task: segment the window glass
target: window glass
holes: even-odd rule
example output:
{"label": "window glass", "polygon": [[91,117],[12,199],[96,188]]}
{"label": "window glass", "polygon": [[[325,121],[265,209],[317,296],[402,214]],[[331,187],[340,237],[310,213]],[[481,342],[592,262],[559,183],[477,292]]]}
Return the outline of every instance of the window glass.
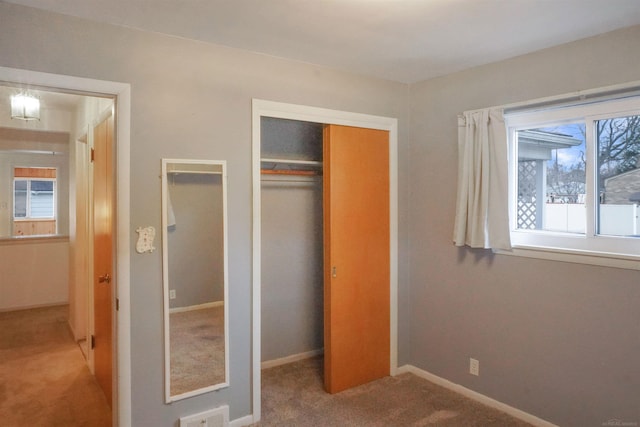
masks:
{"label": "window glass", "polygon": [[518,143],[516,228],[520,230],[541,230],[559,232],[584,234],[586,229],[585,197],[586,170],[585,127],[583,123],[576,123],[554,126],[518,130],[516,134]]}
{"label": "window glass", "polygon": [[54,181],[48,181],[30,180],[30,218],[54,218]]}
{"label": "window glass", "polygon": [[509,185],[511,239],[513,247],[531,256],[548,259],[573,260],[579,259],[586,263],[637,269],[640,256],[640,97],[625,96],[618,99],[606,99],[569,105],[557,105],[546,108],[536,107],[529,111],[515,111],[505,114],[510,144]]}
{"label": "window glass", "polygon": [[639,234],[638,204],[640,203],[640,115],[609,118],[595,121],[595,129],[597,145],[597,171],[598,209],[598,234],[618,236],[634,236]]}
{"label": "window glass", "polygon": [[15,179],[14,184],[14,218],[19,219],[23,218],[44,219],[51,219],[55,218],[55,181],[51,180],[23,179]]}

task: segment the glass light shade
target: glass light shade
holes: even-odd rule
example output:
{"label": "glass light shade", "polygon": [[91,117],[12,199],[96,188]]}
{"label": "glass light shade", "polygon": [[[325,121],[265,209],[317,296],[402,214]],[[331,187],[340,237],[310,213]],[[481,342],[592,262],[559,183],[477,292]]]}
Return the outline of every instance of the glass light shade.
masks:
{"label": "glass light shade", "polygon": [[13,95],[11,98],[11,118],[26,120],[40,120],[40,102],[38,98],[28,95],[20,94],[22,95]]}

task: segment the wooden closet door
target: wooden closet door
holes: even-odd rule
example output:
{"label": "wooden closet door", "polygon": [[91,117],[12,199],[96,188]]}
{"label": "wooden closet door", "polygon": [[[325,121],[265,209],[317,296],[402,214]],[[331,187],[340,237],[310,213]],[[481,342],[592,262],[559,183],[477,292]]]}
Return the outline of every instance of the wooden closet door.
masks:
{"label": "wooden closet door", "polygon": [[94,355],[95,376],[107,399],[110,407],[112,403],[112,355],[113,349],[112,324],[114,294],[113,267],[114,196],[113,181],[113,160],[112,156],[113,136],[113,115],[94,128],[93,192],[94,274]]}
{"label": "wooden closet door", "polygon": [[333,125],[326,125],[324,132],[324,274],[324,311],[325,389],[332,394],[389,375],[390,369],[390,235],[389,176],[389,133],[385,131]]}

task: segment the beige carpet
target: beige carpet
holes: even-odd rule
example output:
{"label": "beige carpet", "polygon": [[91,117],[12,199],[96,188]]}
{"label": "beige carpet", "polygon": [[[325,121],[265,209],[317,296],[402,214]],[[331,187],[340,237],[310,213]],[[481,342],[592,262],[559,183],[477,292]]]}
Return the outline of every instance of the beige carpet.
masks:
{"label": "beige carpet", "polygon": [[111,426],[111,411],[101,390],[90,373],[80,349],[73,340],[67,325],[68,306],[59,306],[0,313],[0,426],[7,427],[38,426],[44,427],[73,426],[102,427]]}
{"label": "beige carpet", "polygon": [[478,403],[411,374],[404,374],[394,377],[389,377],[333,395],[324,392],[322,386],[322,358],[313,358],[290,364],[262,370],[262,421],[254,426],[303,426],[307,427],[334,426],[398,427],[407,426],[417,427],[432,426],[524,427],[531,425],[501,412]]}
{"label": "beige carpet", "polygon": [[224,382],[225,365],[224,358],[224,307],[217,307],[181,312],[171,313],[170,318],[171,334],[170,338],[171,356],[171,395],[176,395]]}

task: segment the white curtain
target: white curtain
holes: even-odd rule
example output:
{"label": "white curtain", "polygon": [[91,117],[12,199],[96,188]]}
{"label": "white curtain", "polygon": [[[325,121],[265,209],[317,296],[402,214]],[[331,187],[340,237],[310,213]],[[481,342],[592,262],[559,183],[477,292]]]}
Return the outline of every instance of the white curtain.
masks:
{"label": "white curtain", "polygon": [[469,246],[474,248],[511,249],[508,212],[508,156],[507,137],[502,110],[496,109],[468,112],[459,117],[458,136],[458,181],[457,202],[453,243],[457,246]]}

